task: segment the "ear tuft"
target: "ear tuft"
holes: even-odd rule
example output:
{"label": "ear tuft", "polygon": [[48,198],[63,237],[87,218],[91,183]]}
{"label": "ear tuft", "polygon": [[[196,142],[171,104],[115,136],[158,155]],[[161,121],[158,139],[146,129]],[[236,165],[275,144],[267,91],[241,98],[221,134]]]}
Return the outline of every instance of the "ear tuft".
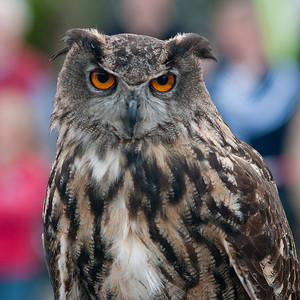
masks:
{"label": "ear tuft", "polygon": [[205,38],[197,34],[191,33],[186,34],[179,34],[174,37],[167,42],[168,52],[168,60],[172,60],[176,57],[182,57],[187,53],[191,53],[200,58],[217,60],[212,51],[209,41]]}
{"label": "ear tuft", "polygon": [[50,61],[52,61],[61,55],[67,53],[71,49],[74,44],[76,44],[81,47],[91,51],[95,55],[96,59],[100,60],[102,55],[102,46],[105,42],[104,35],[100,34],[96,29],[86,29],[74,28],[76,29],[71,29],[67,31],[63,39],[67,46],[64,48],[58,51],[51,56]]}

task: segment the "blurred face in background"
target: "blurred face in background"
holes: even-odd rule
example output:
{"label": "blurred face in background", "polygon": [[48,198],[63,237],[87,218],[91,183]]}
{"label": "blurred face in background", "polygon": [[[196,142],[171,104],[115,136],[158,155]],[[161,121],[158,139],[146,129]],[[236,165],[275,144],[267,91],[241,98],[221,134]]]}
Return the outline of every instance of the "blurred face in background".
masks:
{"label": "blurred face in background", "polygon": [[30,13],[29,8],[25,0],[0,0],[0,59],[8,54],[16,48],[23,42],[25,32],[26,32],[30,24]]}
{"label": "blurred face in background", "polygon": [[36,143],[36,134],[33,121],[33,116],[30,103],[22,94],[17,91],[9,91],[0,91],[0,152],[1,154],[0,159],[2,163],[8,163],[28,154],[31,151],[35,149]]}
{"label": "blurred face in background", "polygon": [[238,0],[236,1],[230,1],[225,4],[221,4],[220,8],[218,9],[214,19],[214,32],[216,41],[221,51],[221,55],[225,56],[225,58],[238,62],[244,60],[263,59],[264,55],[264,50],[262,37],[258,20],[253,4],[249,1]]}
{"label": "blurred face in background", "polygon": [[122,14],[123,12],[122,20],[124,24],[128,31],[133,32],[139,34],[144,34],[154,36],[159,36],[161,32],[165,32],[167,30],[173,14],[172,8],[173,0],[123,0],[122,5]]}

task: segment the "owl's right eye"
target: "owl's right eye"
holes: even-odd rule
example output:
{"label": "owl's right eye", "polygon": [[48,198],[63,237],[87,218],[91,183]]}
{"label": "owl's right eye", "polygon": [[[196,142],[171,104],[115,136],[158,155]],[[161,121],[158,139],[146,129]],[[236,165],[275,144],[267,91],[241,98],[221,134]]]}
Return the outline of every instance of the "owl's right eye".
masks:
{"label": "owl's right eye", "polygon": [[93,86],[98,89],[103,90],[107,90],[114,86],[116,82],[116,80],[115,76],[111,74],[104,70],[95,70],[91,72],[90,76],[90,80]]}

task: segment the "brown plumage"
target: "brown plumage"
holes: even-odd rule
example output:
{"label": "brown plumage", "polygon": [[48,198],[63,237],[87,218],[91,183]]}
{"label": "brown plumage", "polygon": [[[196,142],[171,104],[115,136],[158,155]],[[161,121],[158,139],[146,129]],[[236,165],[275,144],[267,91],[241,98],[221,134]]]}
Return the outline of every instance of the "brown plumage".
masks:
{"label": "brown plumage", "polygon": [[[124,299],[128,300],[167,299],[300,299],[300,276],[293,238],[269,169],[256,151],[235,137],[219,115],[208,94],[203,81],[200,60],[214,57],[206,39],[194,34],[179,35],[167,42],[144,36],[130,35],[105,36],[94,30],[74,29],[66,34],[67,47],[57,54],[68,53],[59,78],[51,125],[58,128],[57,155],[50,175],[43,216],[44,226],[43,240],[55,299]],[[96,69],[101,85],[113,80],[109,89],[95,88],[91,75]],[[168,91],[158,91],[153,83],[155,77],[159,85]]]}

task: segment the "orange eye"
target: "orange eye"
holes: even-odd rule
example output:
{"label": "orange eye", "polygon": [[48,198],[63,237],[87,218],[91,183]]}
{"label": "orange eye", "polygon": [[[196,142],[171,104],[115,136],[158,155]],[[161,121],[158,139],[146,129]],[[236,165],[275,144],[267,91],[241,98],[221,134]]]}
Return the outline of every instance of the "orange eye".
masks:
{"label": "orange eye", "polygon": [[171,90],[175,83],[175,76],[172,74],[165,74],[161,76],[152,80],[151,82],[151,86],[157,91],[162,92],[166,92]]}
{"label": "orange eye", "polygon": [[91,73],[90,78],[91,82],[95,88],[103,90],[106,90],[110,88],[114,85],[116,80],[114,76],[104,70],[96,70]]}

